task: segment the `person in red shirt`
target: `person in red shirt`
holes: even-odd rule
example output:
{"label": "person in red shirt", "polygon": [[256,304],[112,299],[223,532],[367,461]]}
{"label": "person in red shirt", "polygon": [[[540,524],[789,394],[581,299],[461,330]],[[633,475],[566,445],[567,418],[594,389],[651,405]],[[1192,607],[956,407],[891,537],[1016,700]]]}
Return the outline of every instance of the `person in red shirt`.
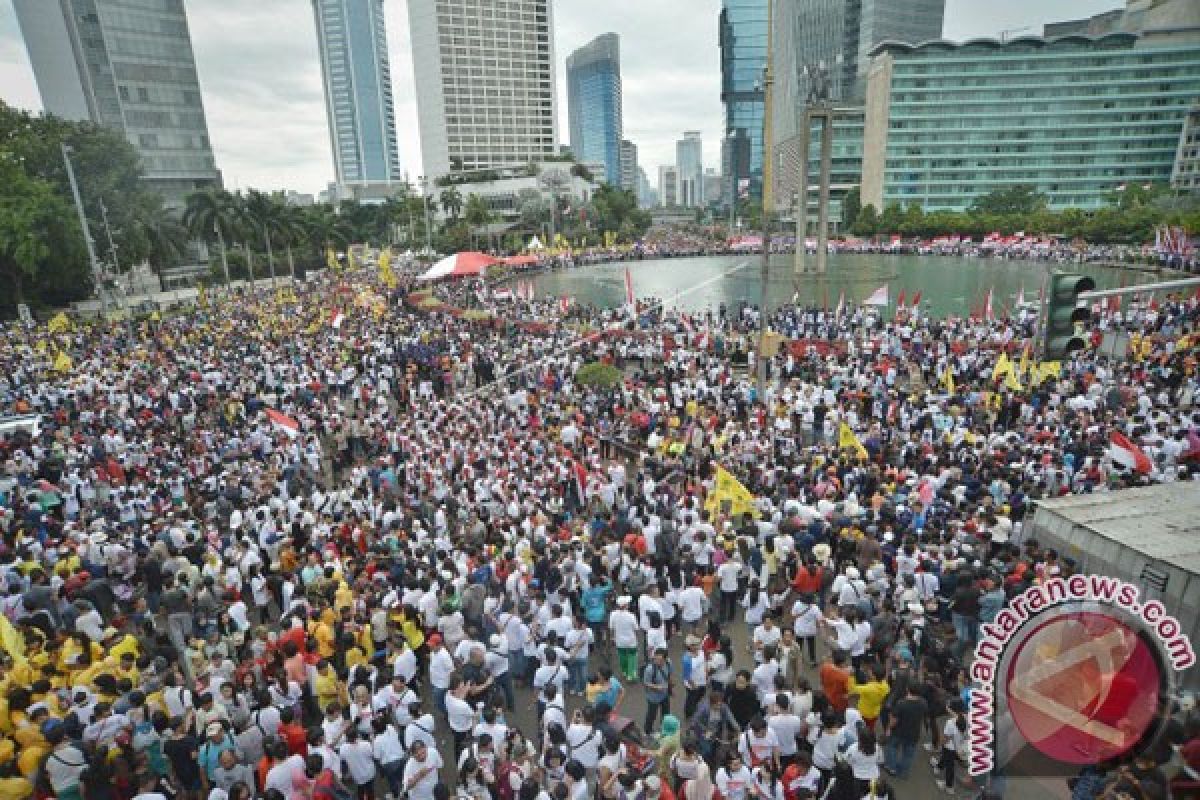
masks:
{"label": "person in red shirt", "polygon": [[823,690],[833,709],[839,712],[844,712],[848,704],[848,698],[850,674],[846,668],[847,654],[840,650],[834,653],[831,660],[826,660],[818,671]]}
{"label": "person in red shirt", "polygon": [[294,710],[289,707],[281,710],[280,715],[281,723],[278,729],[278,734],[283,740],[287,746],[289,755],[299,755],[306,758],[308,754],[307,733],[305,729],[295,718]]}

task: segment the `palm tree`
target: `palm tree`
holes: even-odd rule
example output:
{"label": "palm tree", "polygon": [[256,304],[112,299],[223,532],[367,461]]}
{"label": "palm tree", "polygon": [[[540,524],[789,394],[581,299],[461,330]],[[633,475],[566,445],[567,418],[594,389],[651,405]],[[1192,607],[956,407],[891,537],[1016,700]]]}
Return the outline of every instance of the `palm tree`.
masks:
{"label": "palm tree", "polygon": [[466,204],[465,219],[467,223],[471,228],[473,242],[474,242],[476,228],[485,227],[493,221],[494,217],[490,209],[482,197],[473,193],[468,196]]}
{"label": "palm tree", "polygon": [[451,186],[442,190],[440,197],[441,206],[444,212],[451,215],[452,219],[457,220],[459,215],[463,209],[463,199],[461,193],[457,187]]}
{"label": "palm tree", "polygon": [[318,253],[323,259],[325,250],[336,245],[345,246],[350,240],[350,231],[344,220],[335,213],[332,206],[326,204],[310,207],[304,210],[304,225],[310,242],[315,245]]}
{"label": "palm tree", "polygon": [[188,231],[175,214],[164,207],[159,195],[147,194],[142,197],[140,202],[131,209],[130,226],[135,234],[141,236],[147,243],[149,259],[153,265],[159,284],[160,291],[166,290],[163,278],[163,268],[177,264],[182,260],[187,248]]}
{"label": "palm tree", "polygon": [[250,190],[246,197],[243,210],[247,222],[261,232],[266,248],[270,274],[273,286],[277,284],[277,279],[271,242],[272,235],[277,232],[281,222],[281,212],[282,204],[276,195],[269,195],[257,190]]}
{"label": "palm tree", "polygon": [[188,198],[183,217],[183,225],[194,237],[208,242],[215,235],[219,246],[225,282],[228,288],[231,282],[226,250],[226,240],[232,237],[236,220],[236,209],[232,195],[224,190],[214,189],[208,189],[191,194]]}
{"label": "palm tree", "polygon": [[301,208],[285,204],[280,207],[280,211],[277,221],[276,233],[285,245],[291,277],[295,281],[297,277],[293,252],[293,245],[303,240],[306,231],[305,216]]}

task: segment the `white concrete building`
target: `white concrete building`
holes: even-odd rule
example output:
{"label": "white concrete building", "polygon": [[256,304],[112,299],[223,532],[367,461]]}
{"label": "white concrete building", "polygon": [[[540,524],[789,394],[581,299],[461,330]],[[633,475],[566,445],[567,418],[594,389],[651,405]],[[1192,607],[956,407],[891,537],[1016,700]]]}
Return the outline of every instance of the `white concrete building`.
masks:
{"label": "white concrete building", "polygon": [[431,179],[455,172],[523,165],[557,154],[557,97],[551,0],[409,0],[408,4],[424,174]]}

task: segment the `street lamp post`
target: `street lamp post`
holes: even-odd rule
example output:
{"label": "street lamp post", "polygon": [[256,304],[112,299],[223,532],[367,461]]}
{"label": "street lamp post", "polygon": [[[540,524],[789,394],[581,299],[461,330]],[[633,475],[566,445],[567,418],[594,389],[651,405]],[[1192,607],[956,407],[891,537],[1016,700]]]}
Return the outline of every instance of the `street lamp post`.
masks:
{"label": "street lamp post", "polygon": [[429,211],[428,180],[427,176],[419,176],[422,187],[422,201],[425,221],[426,247],[427,255],[432,257],[431,234],[431,227]]}
{"label": "street lamp post", "polygon": [[107,307],[104,282],[105,274],[96,254],[94,244],[70,157],[71,147],[63,141],[61,148],[67,174],[86,247],[96,292],[101,305],[101,312],[104,313]]}
{"label": "street lamp post", "polygon": [[768,289],[770,246],[770,213],[772,201],[773,158],[771,135],[772,113],[771,107],[773,78],[772,61],[773,56],[772,33],[774,0],[768,0],[767,48],[766,61],[763,77],[763,95],[762,194],[762,240],[763,254],[761,266],[760,321],[760,338],[758,350],[758,363],[756,384],[760,401],[765,403],[768,366],[771,355],[766,352],[768,341]]}

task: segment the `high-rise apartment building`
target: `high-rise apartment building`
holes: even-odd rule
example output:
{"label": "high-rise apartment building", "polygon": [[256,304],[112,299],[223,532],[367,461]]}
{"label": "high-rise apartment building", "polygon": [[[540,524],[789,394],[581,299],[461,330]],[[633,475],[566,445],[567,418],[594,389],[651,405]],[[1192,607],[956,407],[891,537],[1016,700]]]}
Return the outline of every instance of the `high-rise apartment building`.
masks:
{"label": "high-rise apartment building", "polygon": [[570,145],[575,158],[580,162],[603,164],[603,178],[612,185],[620,184],[623,123],[619,36],[614,33],[606,33],[595,38],[592,42],[576,50],[567,58],[566,67]]}
{"label": "high-rise apartment building", "polygon": [[679,197],[679,205],[686,207],[699,207],[704,205],[705,195],[705,185],[702,136],[700,131],[686,131],[683,139],[676,142],[676,162]]}
{"label": "high-rise apartment building", "polygon": [[637,176],[639,167],[638,162],[638,150],[636,145],[628,140],[621,140],[620,145],[620,169],[619,184],[620,188],[631,190],[636,193],[638,189]]}
{"label": "high-rise apartment building", "polygon": [[383,4],[383,0],[312,0],[314,10],[336,180],[340,194],[348,195],[402,180],[398,151]]}
{"label": "high-rise apartment building", "polygon": [[659,204],[664,207],[674,207],[679,205],[679,175],[676,166],[659,166]]}
{"label": "high-rise apartment building", "polygon": [[1179,43],[1167,38],[1116,33],[1097,38],[1074,36],[1053,40],[1025,37],[1004,42],[979,40],[957,45],[939,41],[919,46],[884,44],[874,50],[866,103],[861,201],[880,210],[890,204],[918,203],[926,210],[966,210],[975,198],[1003,188],[1027,184],[1046,196],[1051,208],[1102,209],[1120,184],[1168,182],[1175,164],[1184,123],[1200,92],[1200,42]]}
{"label": "high-rise apartment building", "polygon": [[221,183],[214,163],[183,0],[33,0],[13,0],[45,111],[70,120],[88,120],[122,133],[141,156],[144,183],[161,193],[169,206],[180,206],[184,198],[195,190]]}
{"label": "high-rise apartment building", "polygon": [[554,56],[551,0],[408,0],[423,165],[426,176],[436,177],[451,172],[523,165],[557,155],[556,77]]}
{"label": "high-rise apartment building", "polygon": [[763,79],[768,47],[768,0],[722,0],[722,9],[719,16],[719,39],[722,80],[721,98],[725,111],[725,136],[723,158],[723,173],[730,186],[730,191],[756,198],[761,197],[762,182],[764,99]]}
{"label": "high-rise apartment building", "polygon": [[1200,101],[1189,110],[1180,134],[1175,160],[1171,176],[1171,187],[1181,190],[1200,193]]}

